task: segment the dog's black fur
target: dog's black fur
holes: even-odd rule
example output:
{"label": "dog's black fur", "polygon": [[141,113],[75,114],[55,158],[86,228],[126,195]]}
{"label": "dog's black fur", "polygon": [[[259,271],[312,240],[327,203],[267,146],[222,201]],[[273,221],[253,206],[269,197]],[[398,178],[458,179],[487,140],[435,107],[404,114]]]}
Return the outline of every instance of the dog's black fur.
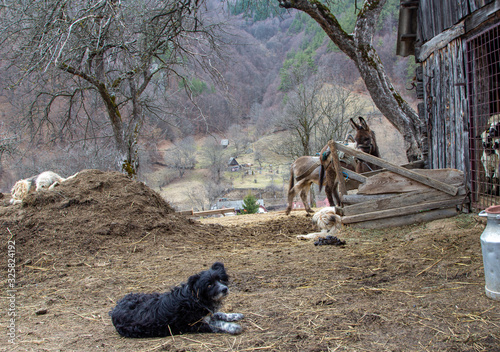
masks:
{"label": "dog's black fur", "polygon": [[147,294],[128,294],[118,302],[116,307],[109,313],[116,329],[121,336],[138,338],[147,337],[160,337],[193,332],[225,332],[233,334],[241,333],[240,325],[230,322],[242,319],[244,315],[236,313],[228,314],[217,312],[221,305],[223,299],[229,292],[227,285],[229,278],[222,263],[216,261],[210,269],[190,277],[187,282],[175,287],[169,292],[161,294],[157,293]]}

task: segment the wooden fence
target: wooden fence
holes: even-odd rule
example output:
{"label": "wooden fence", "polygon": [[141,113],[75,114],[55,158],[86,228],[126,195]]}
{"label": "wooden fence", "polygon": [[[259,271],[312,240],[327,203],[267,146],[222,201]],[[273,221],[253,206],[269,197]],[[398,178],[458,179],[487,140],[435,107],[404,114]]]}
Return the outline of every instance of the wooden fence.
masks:
{"label": "wooden fence", "polygon": [[[331,154],[334,159],[333,166],[338,165],[336,168],[340,194],[344,207],[338,211],[342,214],[342,223],[365,228],[379,228],[393,226],[398,226],[453,216],[457,214],[457,207],[468,207],[470,203],[464,182],[464,175],[462,171],[454,169],[439,169],[435,170],[423,169],[410,169],[399,166],[352,148],[330,141],[329,143]],[[368,177],[343,169],[334,161],[337,157],[336,149],[359,159],[377,165],[384,169],[370,173]],[[347,172],[351,178],[356,179],[359,183],[357,194],[351,195],[347,194],[342,171]]]}

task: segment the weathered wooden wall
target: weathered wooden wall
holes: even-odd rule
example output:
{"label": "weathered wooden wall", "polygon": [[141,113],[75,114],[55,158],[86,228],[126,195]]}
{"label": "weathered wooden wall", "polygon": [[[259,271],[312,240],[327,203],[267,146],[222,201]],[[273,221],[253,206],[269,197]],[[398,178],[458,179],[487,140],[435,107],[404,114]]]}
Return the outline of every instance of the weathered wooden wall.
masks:
{"label": "weathered wooden wall", "polygon": [[495,2],[499,0],[423,0],[419,0],[418,20],[419,32],[419,38],[422,42],[426,42],[459,22],[467,16],[477,10],[489,3]]}
{"label": "weathered wooden wall", "polygon": [[466,86],[466,78],[464,60],[465,50],[463,40],[458,38],[439,50],[434,52],[422,63],[424,86],[424,106],[427,115],[429,139],[429,164],[431,168],[454,168],[463,171],[470,165],[469,156],[469,139]]}
{"label": "weathered wooden wall", "polygon": [[[467,186],[471,187],[472,183],[479,175],[477,171],[482,167],[479,153],[471,153],[470,143],[474,143],[472,150],[479,150],[480,142],[473,128],[485,128],[491,113],[479,114],[473,110],[472,115],[485,116],[485,121],[475,120],[471,122],[469,109],[475,107],[468,94],[475,89],[488,93],[487,87],[491,86],[491,78],[484,77],[468,82],[466,70],[471,59],[467,60],[467,41],[498,23],[500,11],[500,0],[418,0],[417,19],[417,37],[414,43],[416,61],[422,64],[422,80],[417,79],[417,85],[421,86],[419,98],[423,96],[424,102],[419,105],[419,115],[428,123],[428,167],[437,169],[444,168],[454,168],[464,171]],[[405,46],[399,55],[409,55],[410,49]],[[491,45],[486,49],[493,50]]]}

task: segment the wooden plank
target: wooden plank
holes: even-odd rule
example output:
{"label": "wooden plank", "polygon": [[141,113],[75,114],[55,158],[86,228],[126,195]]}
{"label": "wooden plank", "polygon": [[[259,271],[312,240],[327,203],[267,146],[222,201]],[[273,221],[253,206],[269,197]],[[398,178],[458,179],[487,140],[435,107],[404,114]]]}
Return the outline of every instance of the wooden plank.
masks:
{"label": "wooden plank", "polygon": [[420,0],[418,12],[418,26],[421,33],[423,42],[427,41],[434,36],[431,20],[430,22],[430,14],[432,14],[432,5],[430,4],[430,0]]}
{"label": "wooden plank", "polygon": [[370,202],[376,200],[389,198],[395,196],[395,194],[381,194],[371,195],[353,194],[349,194],[345,196],[343,200],[345,205],[344,209],[348,206],[354,205],[359,203]]}
{"label": "wooden plank", "polygon": [[[417,161],[401,165],[400,167],[413,170],[414,169],[423,169],[425,165],[425,164],[424,160],[419,160]],[[363,173],[364,174],[359,174],[355,173],[355,175],[360,175],[358,176],[363,177],[366,179],[360,183],[365,183],[367,178],[378,174],[384,172],[388,171],[387,169],[383,168],[381,169],[375,170]]]}
{"label": "wooden plank", "polygon": [[451,208],[433,210],[425,212],[408,215],[382,219],[378,220],[369,221],[350,224],[348,226],[355,228],[372,229],[376,229],[393,227],[400,226],[410,225],[419,223],[431,221],[439,219],[452,217],[458,214],[456,207],[449,207]]}
{"label": "wooden plank", "polygon": [[[471,157],[470,148],[469,122],[468,101],[466,85],[457,86],[457,97],[456,101],[457,107],[457,115],[461,121],[457,134],[461,137],[462,147],[458,152],[461,153],[462,160],[460,164],[460,169],[466,170],[471,164],[470,155]],[[457,82],[461,83],[462,82],[466,83],[467,81],[466,66],[462,63],[466,62],[466,44],[463,42],[457,41],[458,45],[457,54],[458,57],[456,66],[457,74]],[[470,185],[471,183],[470,176],[471,178],[471,172],[465,172],[465,184]]]}
{"label": "wooden plank", "polygon": [[[359,186],[358,193],[361,194],[374,194],[397,193],[402,193],[420,190],[426,190],[430,187],[392,172],[387,171],[382,173],[369,177],[365,183]],[[460,186],[464,184],[464,172],[454,169],[421,169],[414,171],[417,173],[448,185]]]}
{"label": "wooden plank", "polygon": [[346,174],[348,177],[349,178],[359,182],[360,183],[365,183],[367,178],[366,176],[359,174],[351,170],[342,167],[342,172]]}
{"label": "wooden plank", "polygon": [[422,45],[418,58],[419,62],[425,61],[432,53],[445,47],[452,41],[457,38],[465,34],[465,28],[464,21],[463,21],[437,35]]}
{"label": "wooden plank", "polygon": [[408,193],[395,195],[391,195],[388,197],[376,199],[353,205],[345,206],[343,209],[344,216],[349,216],[374,212],[391,209],[397,209],[413,205],[442,201],[455,200],[459,203],[465,199],[466,192],[465,187],[461,187],[457,196],[451,196],[443,192],[433,189],[429,189],[425,191],[416,191]]}
{"label": "wooden plank", "polygon": [[443,208],[447,208],[461,204],[463,200],[462,198],[458,199],[457,200],[455,196],[453,199],[448,199],[448,200],[432,202],[408,206],[395,209],[390,209],[379,211],[342,217],[342,223],[345,224],[360,222],[379,219],[389,218],[395,216],[409,215],[410,214],[430,210]]}
{"label": "wooden plank", "polygon": [[178,212],[181,213],[187,213],[185,214],[183,215],[200,216],[204,216],[221,214],[225,216],[225,213],[233,213],[235,212],[235,208],[226,208],[222,209],[218,209],[205,211],[195,212],[191,211],[191,214],[188,213],[190,211]]}
{"label": "wooden plank", "polygon": [[474,29],[479,26],[485,22],[492,16],[500,10],[500,1],[495,0],[477,10],[477,11],[466,18],[465,23],[465,27],[466,33]]}
{"label": "wooden plank", "polygon": [[358,150],[353,150],[352,148],[348,148],[336,142],[337,149],[349,154],[353,155],[358,158],[369,162],[377,165],[388,170],[409,178],[419,182],[447,193],[451,195],[456,195],[458,191],[457,187],[450,185],[444,183],[422,175],[414,171],[400,167],[396,165]]}
{"label": "wooden plank", "polygon": [[328,143],[331,153],[333,165],[336,175],[336,180],[338,183],[338,190],[340,198],[341,204],[342,202],[343,196],[347,194],[347,191],[344,177],[342,173],[342,167],[341,167],[335,142],[331,139]]}

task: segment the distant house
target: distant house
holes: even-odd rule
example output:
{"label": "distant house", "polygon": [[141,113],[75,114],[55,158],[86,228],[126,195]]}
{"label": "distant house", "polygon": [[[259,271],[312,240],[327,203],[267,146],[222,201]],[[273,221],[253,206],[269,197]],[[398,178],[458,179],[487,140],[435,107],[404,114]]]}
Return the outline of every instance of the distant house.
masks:
{"label": "distant house", "polygon": [[[488,134],[494,139],[500,137],[500,94],[500,0],[401,0],[397,47],[397,55],[403,56],[414,55],[418,67],[416,71],[415,90],[417,98],[422,100],[417,106],[421,121],[425,121],[426,125],[418,127],[427,131],[426,155],[430,168],[454,168],[464,171],[465,182],[471,192],[473,207],[479,209],[500,203],[499,181],[494,180],[498,172],[498,158],[490,171],[486,171],[486,162],[482,160],[484,140],[490,127],[495,127],[495,131]],[[495,145],[495,140],[486,142]],[[499,152],[492,150],[492,154]]]}
{"label": "distant house", "polygon": [[228,163],[228,165],[231,171],[238,171],[241,167],[239,163],[237,162],[236,158],[232,157],[231,157]]}
{"label": "distant house", "polygon": [[220,143],[222,147],[223,146],[225,148],[227,148],[229,144],[229,140],[227,139],[222,139]]}

